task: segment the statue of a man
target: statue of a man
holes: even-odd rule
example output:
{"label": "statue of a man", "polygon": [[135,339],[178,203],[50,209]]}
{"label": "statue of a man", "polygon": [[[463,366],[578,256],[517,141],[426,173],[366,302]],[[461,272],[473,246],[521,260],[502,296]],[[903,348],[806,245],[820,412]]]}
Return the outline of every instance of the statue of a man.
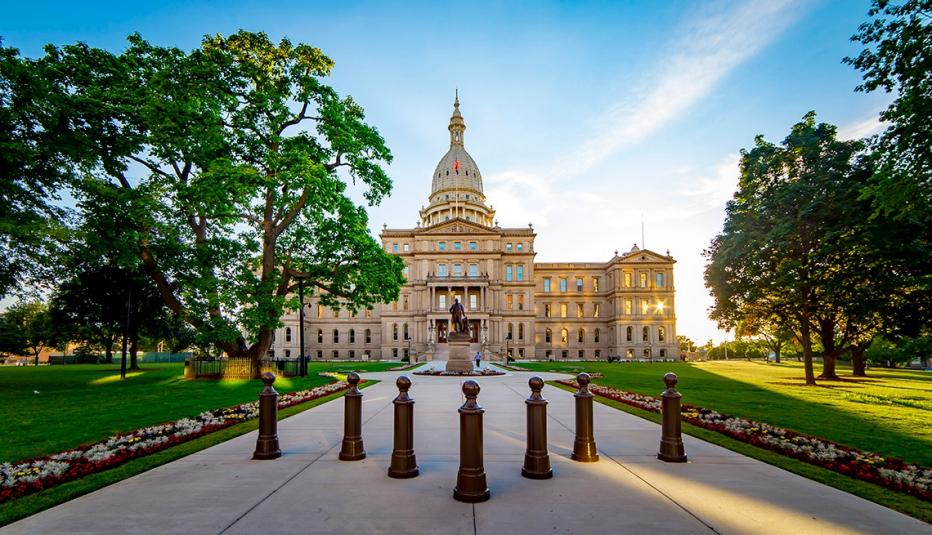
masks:
{"label": "statue of a man", "polygon": [[455,298],[453,303],[449,310],[452,315],[452,323],[454,332],[463,333],[468,333],[469,331],[467,317],[463,305]]}

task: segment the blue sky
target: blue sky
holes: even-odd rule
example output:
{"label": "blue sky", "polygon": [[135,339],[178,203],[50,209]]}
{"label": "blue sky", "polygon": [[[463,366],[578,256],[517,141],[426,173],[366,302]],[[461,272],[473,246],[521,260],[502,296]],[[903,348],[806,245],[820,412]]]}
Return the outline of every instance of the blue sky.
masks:
{"label": "blue sky", "polygon": [[5,6],[0,31],[5,45],[17,47],[27,56],[38,56],[44,43],[64,44],[79,40],[116,51],[124,47],[126,34],[138,32],[155,44],[194,48],[206,33],[231,33],[241,28],[318,46],[337,63],[330,83],[342,93],[354,95],[386,139],[396,158],[389,169],[396,186],[392,196],[370,212],[373,234],[385,223],[393,227],[413,226],[429,192],[432,171],[448,145],[447,124],[457,86],[467,127],[466,146],[483,173],[486,193],[503,226],[535,225],[537,261],[602,261],[640,241],[643,217],[648,248],[675,256],[678,332],[701,342],[725,337],[705,315],[711,302],[702,280],[702,251],[722,226],[725,203],[736,188],[738,150],[751,146],[757,133],[778,142],[808,110],[817,110],[820,120],[838,125],[843,136],[858,137],[878,131],[877,114],[889,102],[889,95],[854,93],[860,75],[840,60],[860,49],[848,39],[867,18],[868,0],[766,0],[757,2],[411,2],[386,3],[248,2],[18,2]]}

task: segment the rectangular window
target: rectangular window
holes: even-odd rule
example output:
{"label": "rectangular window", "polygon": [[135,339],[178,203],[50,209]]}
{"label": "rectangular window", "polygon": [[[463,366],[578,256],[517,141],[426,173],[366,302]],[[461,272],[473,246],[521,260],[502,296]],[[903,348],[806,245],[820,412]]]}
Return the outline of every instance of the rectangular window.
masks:
{"label": "rectangular window", "polygon": [[597,277],[592,277],[591,284],[592,282],[592,291],[595,292],[599,292],[599,278]]}
{"label": "rectangular window", "polygon": [[565,278],[561,278],[560,281],[560,292],[565,293],[567,290],[567,279]]}
{"label": "rectangular window", "polygon": [[525,295],[521,294],[517,296],[518,308],[518,310],[524,310],[524,296]]}
{"label": "rectangular window", "polygon": [[546,350],[545,355],[545,357],[549,360],[551,360],[553,356],[553,354],[552,350]]}
{"label": "rectangular window", "polygon": [[397,300],[392,302],[391,307],[392,311],[397,311],[398,309],[398,302]]}
{"label": "rectangular window", "polygon": [[476,294],[470,294],[469,297],[469,305],[471,310],[478,310],[478,308],[477,304],[478,298]]}
{"label": "rectangular window", "polygon": [[600,303],[596,303],[594,304],[593,313],[593,317],[600,317]]}
{"label": "rectangular window", "polygon": [[633,313],[633,301],[630,299],[626,299],[625,302],[625,314],[628,315],[632,315]]}
{"label": "rectangular window", "polygon": [[335,359],[339,359],[339,351],[337,350],[333,350],[332,353],[332,358]]}
{"label": "rectangular window", "polygon": [[639,283],[641,288],[646,288],[647,286],[648,280],[647,273],[643,272],[642,272],[640,273],[639,274]]}
{"label": "rectangular window", "polygon": [[566,318],[567,316],[567,304],[563,302],[560,306],[560,317],[562,318]]}
{"label": "rectangular window", "polygon": [[319,360],[323,358],[323,352],[322,350],[318,350],[316,356]]}
{"label": "rectangular window", "polygon": [[513,279],[513,266],[511,265],[507,265],[506,268],[505,280],[508,281],[512,281]]}
{"label": "rectangular window", "polygon": [[403,305],[402,310],[407,311],[409,308],[409,296],[407,295],[403,295]]}
{"label": "rectangular window", "polygon": [[399,251],[399,244],[397,243],[393,243],[392,247],[392,251],[396,253]]}
{"label": "rectangular window", "polygon": [[406,243],[404,244],[403,245],[403,251],[405,252],[409,252],[410,250],[410,244]]}
{"label": "rectangular window", "polygon": [[522,359],[523,359],[525,355],[524,348],[518,348],[518,357]]}
{"label": "rectangular window", "polygon": [[516,249],[518,252],[522,252],[523,250],[523,243],[519,243],[516,245]]}
{"label": "rectangular window", "polygon": [[441,251],[445,251],[446,249],[446,243],[445,241],[442,241],[438,242],[438,250]]}
{"label": "rectangular window", "polygon": [[656,287],[658,288],[662,288],[664,283],[663,278],[663,273],[656,273]]}
{"label": "rectangular window", "polygon": [[285,352],[285,357],[286,359],[290,359],[291,357],[291,351],[288,349],[286,349]]}
{"label": "rectangular window", "polygon": [[664,342],[665,340],[665,328],[661,326],[657,328],[657,337],[659,342]]}
{"label": "rectangular window", "polygon": [[577,276],[576,281],[576,291],[578,292],[582,292],[583,290],[583,279]]}
{"label": "rectangular window", "polygon": [[407,280],[409,277],[409,266],[405,265],[405,266],[403,269],[403,275]]}
{"label": "rectangular window", "polygon": [[519,282],[524,280],[524,272],[523,265],[517,265],[516,268],[516,278]]}
{"label": "rectangular window", "polygon": [[544,293],[550,293],[551,291],[551,279],[549,278],[544,278],[543,281],[543,289]]}
{"label": "rectangular window", "polygon": [[506,252],[512,252],[513,248],[513,244],[511,243],[507,243],[506,246]]}
{"label": "rectangular window", "polygon": [[472,241],[468,243],[468,249],[472,251],[478,250],[477,249],[477,242],[473,241]]}
{"label": "rectangular window", "polygon": [[457,277],[461,277],[462,275],[462,264],[453,264],[453,276]]}
{"label": "rectangular window", "polygon": [[366,309],[365,314],[366,319],[371,319],[372,315],[372,310],[370,309]]}
{"label": "rectangular window", "polygon": [[645,326],[642,329],[642,341],[645,342],[649,342],[649,327]]}
{"label": "rectangular window", "polygon": [[545,309],[545,317],[549,318],[552,317],[552,305],[548,303],[544,305]]}
{"label": "rectangular window", "polygon": [[447,275],[447,265],[445,264],[438,264],[437,268],[438,270],[437,272],[439,277],[446,277]]}
{"label": "rectangular window", "polygon": [[442,295],[439,295],[439,306],[442,310],[446,310],[446,297],[448,297],[444,294],[440,294]]}
{"label": "rectangular window", "polygon": [[578,353],[578,358],[581,360],[583,360],[585,355],[585,351],[583,350],[579,350]]}
{"label": "rectangular window", "polygon": [[319,304],[317,306],[317,316],[318,318],[322,318],[323,316],[323,312],[324,308],[323,305]]}
{"label": "rectangular window", "polygon": [[624,282],[624,287],[629,289],[632,285],[632,273],[630,272],[624,272],[623,278]]}
{"label": "rectangular window", "polygon": [[470,264],[469,267],[469,276],[472,277],[477,277],[478,275],[478,265],[476,264]]}
{"label": "rectangular window", "polygon": [[641,306],[641,314],[645,314],[644,315],[648,314],[649,310],[649,303],[647,299],[642,299],[640,300]]}
{"label": "rectangular window", "polygon": [[392,351],[392,358],[395,360],[399,359],[398,358],[398,350],[397,348],[393,348]]}
{"label": "rectangular window", "polygon": [[506,309],[509,310],[513,310],[514,302],[514,296],[510,294],[506,296]]}
{"label": "rectangular window", "polygon": [[601,351],[599,350],[595,350],[594,355],[595,359],[600,359],[601,355]]}
{"label": "rectangular window", "polygon": [[350,350],[348,353],[348,358],[353,359],[355,358],[355,352],[354,350]]}
{"label": "rectangular window", "polygon": [[456,250],[462,250],[462,242],[458,241],[457,241],[453,243],[453,249]]}
{"label": "rectangular window", "polygon": [[561,355],[562,358],[564,359],[568,358],[568,350],[562,350]]}
{"label": "rectangular window", "polygon": [[580,303],[577,303],[576,317],[579,318],[583,318],[584,316],[584,304]]}

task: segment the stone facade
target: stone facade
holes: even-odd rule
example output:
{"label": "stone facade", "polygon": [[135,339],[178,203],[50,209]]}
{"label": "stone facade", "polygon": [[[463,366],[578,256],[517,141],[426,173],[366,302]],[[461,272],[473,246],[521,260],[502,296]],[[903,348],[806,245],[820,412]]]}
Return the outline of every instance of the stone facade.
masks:
{"label": "stone facade", "polygon": [[[396,302],[382,304],[357,314],[322,307],[313,296],[308,298],[305,322],[307,355],[312,359],[397,359],[412,354],[421,360],[444,354],[452,301],[457,298],[464,304],[470,322],[473,351],[481,351],[486,359],[502,358],[507,353],[518,359],[605,359],[616,356],[635,359],[678,357],[674,299],[673,258],[635,246],[603,263],[535,263],[535,231],[531,225],[525,228],[500,228],[482,190],[481,172],[464,147],[465,124],[456,98],[449,127],[450,147],[434,171],[429,204],[420,210],[420,222],[416,228],[384,228],[380,236],[385,250],[404,259],[406,282]],[[286,314],[270,351],[278,358],[296,358],[299,354],[298,313]]]}

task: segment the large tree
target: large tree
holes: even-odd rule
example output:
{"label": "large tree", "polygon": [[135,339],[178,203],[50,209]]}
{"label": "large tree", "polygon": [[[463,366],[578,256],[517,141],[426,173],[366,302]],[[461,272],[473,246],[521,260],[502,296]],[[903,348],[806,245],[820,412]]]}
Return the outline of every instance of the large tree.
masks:
{"label": "large tree", "polygon": [[133,251],[133,258],[120,258],[120,265],[128,268],[141,261],[169,309],[198,330],[199,341],[214,343],[232,357],[244,357],[257,361],[266,354],[284,310],[300,306],[292,291],[301,277],[326,305],[356,309],[395,299],[403,281],[401,260],[386,253],[369,233],[366,210],[352,201],[346,189],[350,181],[372,205],[390,192],[391,182],[381,166],[392,158],[379,132],[364,122],[363,109],[349,97],[343,98],[323,82],[334,64],[316,48],[283,40],[274,44],[265,34],[242,32],[227,37],[209,36],[192,52],[152,45],[135,35],[121,55],[80,44],[48,49],[39,65],[47,79],[72,98],[63,103],[68,148],[87,172],[80,188],[96,200],[82,211],[86,217],[116,217],[122,224],[101,226],[101,237],[117,251]]}

